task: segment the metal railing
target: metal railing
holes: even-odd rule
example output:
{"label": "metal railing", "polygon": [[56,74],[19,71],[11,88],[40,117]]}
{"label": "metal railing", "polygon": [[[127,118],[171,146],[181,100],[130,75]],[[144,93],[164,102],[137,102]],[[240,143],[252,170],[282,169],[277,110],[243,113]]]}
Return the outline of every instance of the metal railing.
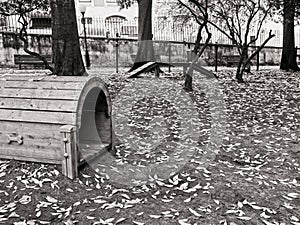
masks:
{"label": "metal railing", "polygon": [[[138,25],[136,20],[120,20],[120,18],[115,19],[111,18],[109,20],[99,17],[86,18],[87,37],[105,37],[114,38],[118,35],[122,38],[137,39],[138,33]],[[187,42],[194,42],[196,38],[198,28],[198,24],[183,24],[166,21],[153,20],[153,39],[156,40],[168,41]],[[51,17],[38,14],[32,14],[28,16],[29,25],[28,34],[51,34]],[[6,17],[0,16],[0,32],[12,32],[17,33],[21,27],[21,26],[18,22],[17,16],[10,16]],[[215,28],[211,27],[212,36],[211,43],[228,44],[232,44],[232,41],[226,36]],[[272,29],[272,31],[277,36],[270,40],[267,46],[282,47],[282,28],[277,29]],[[268,35],[270,28],[265,26],[261,31],[258,39],[255,45],[261,45]],[[295,40],[296,46],[300,47],[300,26],[295,26]],[[79,35],[83,34],[83,26],[81,22],[81,18],[78,18],[77,24],[78,24]]]}

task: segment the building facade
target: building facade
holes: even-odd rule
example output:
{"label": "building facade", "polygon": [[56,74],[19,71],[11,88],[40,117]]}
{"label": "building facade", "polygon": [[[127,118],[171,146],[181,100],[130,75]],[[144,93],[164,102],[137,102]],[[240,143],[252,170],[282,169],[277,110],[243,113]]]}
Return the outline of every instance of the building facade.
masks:
{"label": "building facade", "polygon": [[91,18],[100,17],[106,19],[106,18],[110,18],[115,16],[118,17],[122,17],[126,20],[133,20],[137,18],[138,16],[138,9],[137,4],[135,4],[131,7],[127,9],[120,9],[120,7],[117,2],[117,0],[75,0],[76,10],[79,16],[80,16],[79,8],[82,5],[86,6],[86,11],[85,16],[88,17],[93,17]]}

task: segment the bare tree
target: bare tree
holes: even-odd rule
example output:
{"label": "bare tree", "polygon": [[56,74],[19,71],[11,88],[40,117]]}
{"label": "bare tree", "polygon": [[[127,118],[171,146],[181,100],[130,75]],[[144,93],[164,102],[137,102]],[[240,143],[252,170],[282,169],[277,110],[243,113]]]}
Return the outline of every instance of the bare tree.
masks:
{"label": "bare tree", "polygon": [[[192,91],[193,89],[192,88],[193,72],[195,65],[201,56],[208,45],[212,35],[209,30],[208,25],[208,0],[189,0],[184,2],[183,0],[178,0],[180,5],[186,8],[190,13],[198,24],[199,26],[195,43],[193,51],[193,57],[192,62],[189,67],[185,76],[184,90],[188,91]],[[203,40],[204,34],[205,32],[207,35],[206,39],[203,46],[200,48],[200,44]]]}
{"label": "bare tree", "polygon": [[21,41],[23,41],[24,45],[24,51],[29,54],[34,56],[39,59],[44,63],[46,69],[49,69],[52,73],[53,71],[53,67],[51,67],[46,59],[46,58],[39,54],[30,50],[29,47],[28,36],[27,31],[28,23],[27,18],[27,14],[36,10],[40,10],[47,11],[48,7],[49,7],[48,0],[12,0],[10,1],[4,1],[0,2],[0,14],[6,16],[14,16],[12,15],[18,16],[18,21],[22,26],[18,34]]}
{"label": "bare tree", "polygon": [[[261,43],[260,47],[255,50],[251,55],[248,55],[248,50],[251,45],[255,44],[259,37],[264,22],[269,15],[273,6],[269,1],[263,0],[215,0],[211,6],[210,13],[211,17],[209,21],[210,25],[214,26],[221,32],[227,36],[237,46],[240,57],[236,73],[236,78],[238,82],[243,82],[243,74],[249,66],[250,62],[264,47],[268,42],[271,39],[275,36],[270,29],[268,37]],[[250,32],[254,33],[254,38],[250,39]]]}

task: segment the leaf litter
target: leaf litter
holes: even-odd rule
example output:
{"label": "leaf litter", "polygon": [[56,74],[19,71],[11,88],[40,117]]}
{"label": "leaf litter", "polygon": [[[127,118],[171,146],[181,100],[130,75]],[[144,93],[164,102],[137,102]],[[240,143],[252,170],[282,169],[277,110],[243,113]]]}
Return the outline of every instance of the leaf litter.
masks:
{"label": "leaf litter", "polygon": [[[157,176],[149,177],[148,183],[141,183],[137,180],[137,186],[129,188],[110,182],[108,174],[96,173],[89,166],[80,171],[79,178],[73,182],[60,175],[60,166],[0,160],[0,222],[7,224],[87,224],[125,224],[264,224],[269,225],[300,224],[300,181],[299,170],[300,156],[299,139],[300,103],[299,74],[279,71],[260,71],[246,76],[246,84],[238,84],[233,80],[234,72],[229,70],[218,73],[220,83],[225,95],[227,120],[226,131],[216,158],[204,166],[201,160],[206,149],[201,147],[207,145],[211,125],[210,110],[205,94],[199,88],[197,79],[193,96],[197,106],[201,123],[201,131],[198,144],[199,151],[195,153],[191,161],[167,179],[161,179]],[[170,134],[167,138],[174,140],[180,136],[180,119],[169,103],[158,99],[154,100],[140,101],[132,111],[131,118],[131,126],[141,138],[146,136],[153,125],[149,123],[154,113],[166,115]],[[147,150],[147,145],[135,152],[130,152],[125,146],[119,146],[119,160],[145,165],[152,163],[164,163],[172,150],[163,147],[154,152]],[[103,77],[111,91],[113,99],[128,81],[120,75]],[[172,79],[182,83],[182,78],[179,73],[174,73]],[[154,122],[159,126],[161,121]],[[149,112],[148,106],[152,107]]]}

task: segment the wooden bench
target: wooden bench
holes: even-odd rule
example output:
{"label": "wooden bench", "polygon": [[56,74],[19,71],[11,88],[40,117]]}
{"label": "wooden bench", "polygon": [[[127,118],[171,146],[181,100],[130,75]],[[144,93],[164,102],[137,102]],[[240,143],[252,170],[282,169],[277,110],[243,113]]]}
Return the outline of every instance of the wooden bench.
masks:
{"label": "wooden bench", "polygon": [[222,56],[223,58],[226,62],[227,66],[231,66],[236,65],[239,63],[240,59],[240,55],[224,55]]}
{"label": "wooden bench", "polygon": [[[23,68],[22,67],[22,65],[40,66],[40,67],[44,65],[43,61],[42,61],[36,57],[31,55],[25,55],[15,54],[14,57],[14,61],[15,65],[19,65],[19,69]],[[41,55],[46,58],[47,62],[50,63],[52,62],[52,58],[51,55]]]}

